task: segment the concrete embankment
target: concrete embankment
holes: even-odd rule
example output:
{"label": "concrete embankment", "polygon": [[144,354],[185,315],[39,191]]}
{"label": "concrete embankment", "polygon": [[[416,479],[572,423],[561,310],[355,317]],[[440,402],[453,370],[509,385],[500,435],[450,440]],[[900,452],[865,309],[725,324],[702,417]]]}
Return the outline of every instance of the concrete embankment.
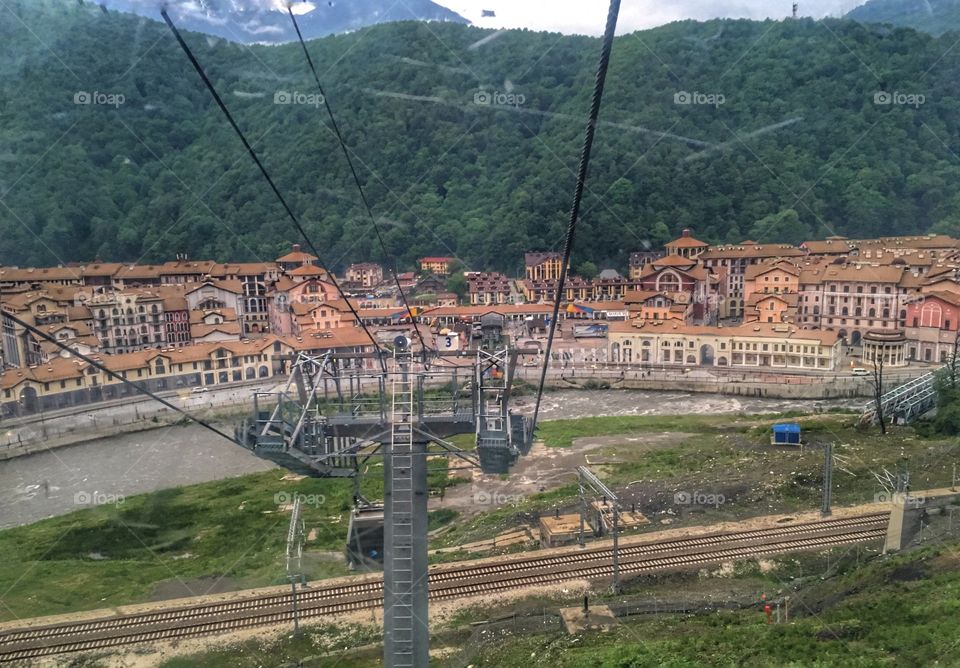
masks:
{"label": "concrete embankment", "polygon": [[872,394],[869,384],[824,381],[814,382],[791,382],[789,376],[780,382],[714,381],[694,379],[652,379],[585,376],[548,379],[547,386],[556,389],[608,389],[704,393],[759,398],[809,400],[848,399],[863,398],[866,403]]}

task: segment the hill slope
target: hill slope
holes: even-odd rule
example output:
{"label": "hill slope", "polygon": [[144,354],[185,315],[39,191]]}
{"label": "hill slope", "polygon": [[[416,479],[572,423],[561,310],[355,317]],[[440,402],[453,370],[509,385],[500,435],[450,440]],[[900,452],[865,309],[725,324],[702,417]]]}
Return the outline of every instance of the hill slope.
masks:
{"label": "hill slope", "polygon": [[[679,23],[617,39],[595,148],[575,263],[587,258],[623,266],[629,251],[664,241],[686,226],[708,241],[787,240],[837,232],[854,236],[960,230],[960,163],[953,147],[960,146],[960,52],[944,41],[908,30],[878,30],[855,23],[713,21]],[[235,260],[274,257],[297,236],[165,27],[148,20],[42,0],[7,0],[20,21],[0,21],[0,154],[0,262],[23,264],[94,259],[157,260],[179,253]],[[517,31],[477,45],[492,33],[461,25],[403,22],[317,40],[310,47],[391,249],[406,267],[422,254],[458,254],[472,267],[517,271],[524,250],[561,246],[598,50],[597,39]],[[277,181],[333,265],[381,257],[321,108],[311,104],[274,104],[275,95],[309,102],[314,89],[298,46],[246,47],[194,34],[186,36]],[[73,103],[79,91],[123,95],[123,105]],[[921,105],[874,103],[878,91],[893,93],[926,96]]]}
{"label": "hill slope", "polygon": [[869,0],[865,4],[850,11],[845,17],[865,23],[887,23],[904,27],[909,27],[936,35],[940,35],[946,32],[960,30],[960,0]]}

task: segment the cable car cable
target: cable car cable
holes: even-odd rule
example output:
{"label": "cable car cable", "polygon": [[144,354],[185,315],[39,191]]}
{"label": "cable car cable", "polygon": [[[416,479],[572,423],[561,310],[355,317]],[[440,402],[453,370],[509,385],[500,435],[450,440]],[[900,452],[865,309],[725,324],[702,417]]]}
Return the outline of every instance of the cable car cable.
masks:
{"label": "cable car cable", "polygon": [[369,217],[382,251],[387,258],[394,264],[391,273],[403,305],[411,319],[414,329],[422,347],[424,363],[426,361],[427,345],[417,325],[415,317],[410,307],[397,275],[397,263],[395,258],[387,249],[386,244],[363,188],[353,162],[318,75],[313,60],[305,43],[298,23],[292,9],[292,3],[287,3],[287,9],[308,65],[310,69],[328,115],[335,135],[345,158],[364,207]]}
{"label": "cable car cable", "polygon": [[8,312],[4,311],[0,317],[0,319],[8,319],[32,333],[66,351],[104,373],[134,388],[138,393],[145,394],[156,401],[220,436],[238,445],[245,447],[240,441],[208,423],[171,403],[156,394],[119,374],[110,370],[92,358],[75,350],[56,338]]}
{"label": "cable car cable", "polygon": [[563,257],[546,347],[531,429],[535,430],[538,418],[558,319],[561,300],[569,266],[586,178],[603,94],[620,6],[620,0],[611,0],[609,7],[603,40],[601,54],[593,92],[585,138],[581,153],[574,196],[565,241]]}
{"label": "cable car cable", "polygon": [[164,7],[160,12],[162,17],[172,32],[179,45],[203,81],[214,100],[238,136],[252,159],[298,231],[338,292],[361,327],[368,336],[376,351],[380,353],[379,357],[382,369],[386,372],[386,362],[382,354],[382,349],[340,286],[336,278],[324,261],[309,236],[277,187],[263,164],[239,127],[202,67],[172,21]]}

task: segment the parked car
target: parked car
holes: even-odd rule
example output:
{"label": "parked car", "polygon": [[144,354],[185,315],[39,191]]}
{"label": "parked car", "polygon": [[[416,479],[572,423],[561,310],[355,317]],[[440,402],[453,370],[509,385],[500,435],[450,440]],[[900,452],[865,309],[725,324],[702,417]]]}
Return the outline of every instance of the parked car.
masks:
{"label": "parked car", "polygon": [[194,394],[199,394],[206,393],[209,391],[207,387],[195,387],[190,391]]}

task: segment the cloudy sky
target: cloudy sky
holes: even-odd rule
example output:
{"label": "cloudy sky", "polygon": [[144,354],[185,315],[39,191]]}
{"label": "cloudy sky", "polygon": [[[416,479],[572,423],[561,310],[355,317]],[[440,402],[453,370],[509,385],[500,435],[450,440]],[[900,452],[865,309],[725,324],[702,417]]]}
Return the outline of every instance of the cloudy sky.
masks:
{"label": "cloudy sky", "polygon": [[[497,28],[524,28],[555,31],[571,34],[602,34],[609,0],[433,0],[459,13],[480,27]],[[685,19],[705,20],[720,17],[763,19],[768,17],[781,18],[790,14],[793,0],[623,0],[618,25],[618,33],[624,33]],[[861,4],[866,0],[798,0],[801,15],[819,18],[829,15],[838,16]],[[493,10],[497,18],[481,18],[482,10]]]}

